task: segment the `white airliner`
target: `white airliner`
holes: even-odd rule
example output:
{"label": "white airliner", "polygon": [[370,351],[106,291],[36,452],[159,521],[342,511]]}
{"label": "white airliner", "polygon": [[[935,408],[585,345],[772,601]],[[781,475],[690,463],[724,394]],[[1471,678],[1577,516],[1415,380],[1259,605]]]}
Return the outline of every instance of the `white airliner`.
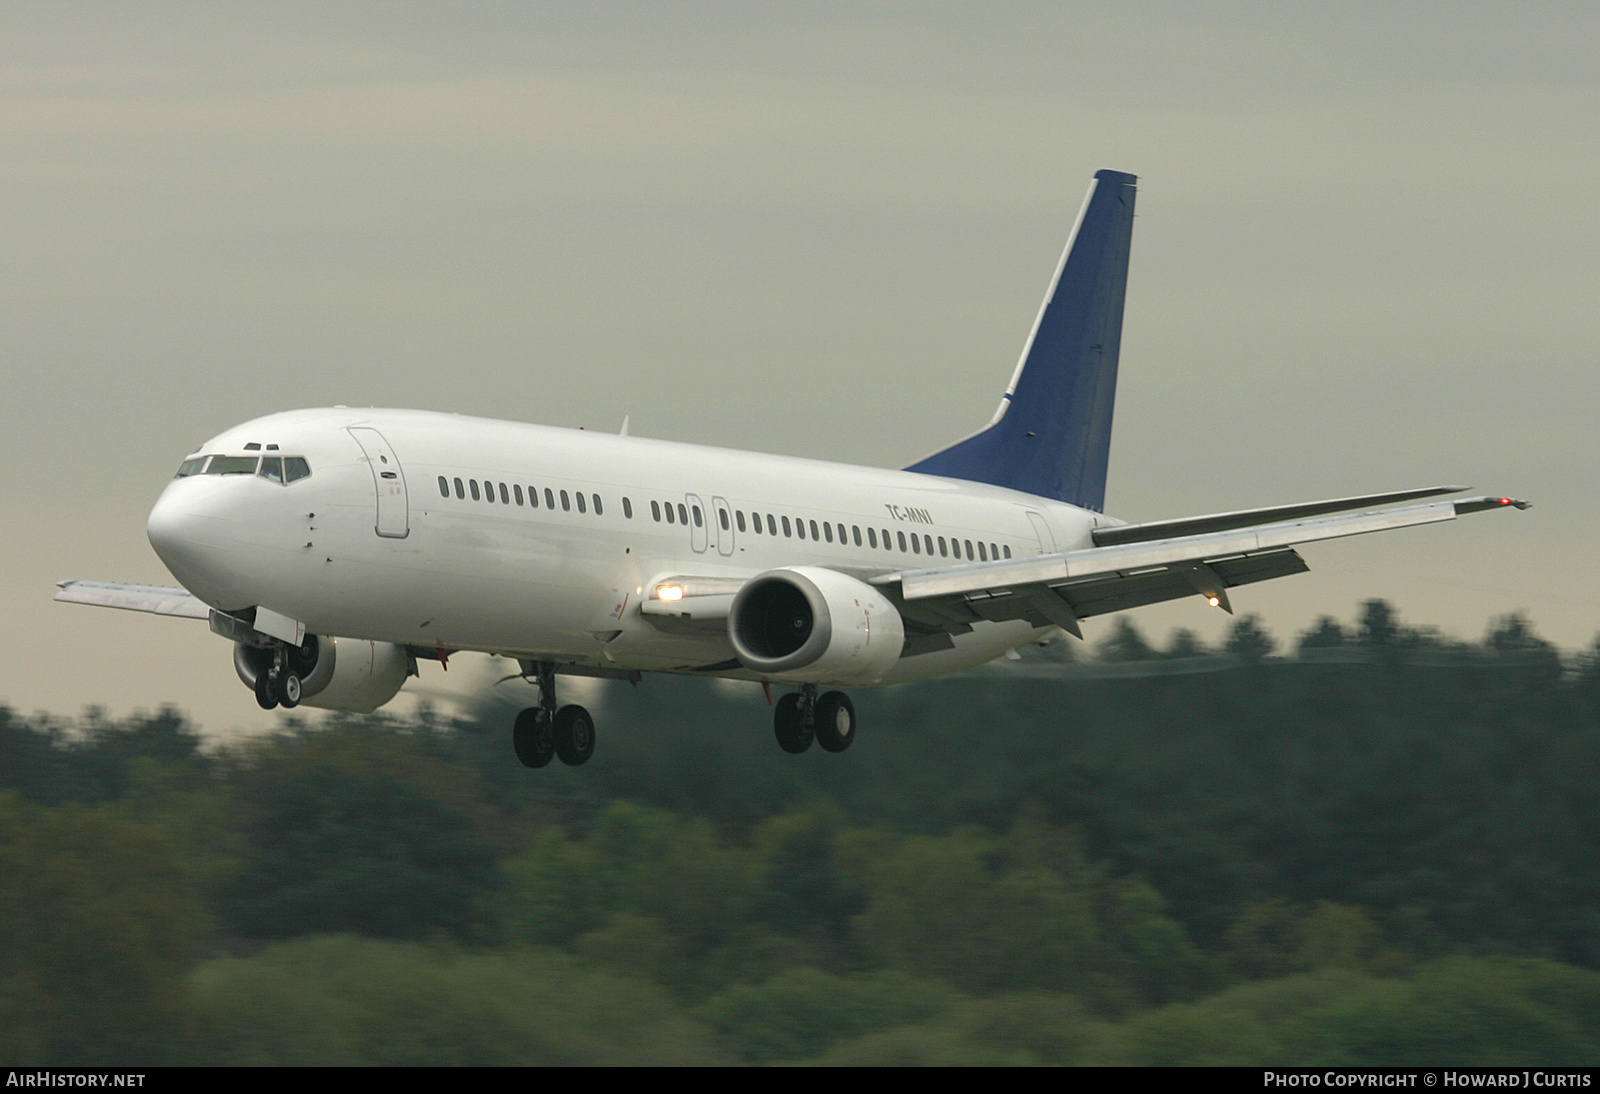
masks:
{"label": "white airliner", "polygon": [[594,723],[583,707],[556,703],[558,673],[636,680],[648,671],[796,686],[775,705],[775,736],[786,751],[847,749],[857,733],[853,704],[837,687],[897,684],[976,665],[1060,629],[1080,636],[1080,619],[1193,594],[1229,611],[1229,588],[1305,571],[1298,543],[1454,519],[1464,513],[1527,503],[1500,496],[1412,503],[1465,488],[1436,487],[1140,524],[1102,516],[1136,179],[1126,173],[1098,171],[1008,388],[987,427],[905,470],[889,470],[421,411],[338,407],[277,413],[225,431],[185,458],[148,517],[149,540],[183,588],[63,581],[56,599],[202,619],[235,645],[234,668],[262,705],[371,711],[392,699],[420,662],[472,650],[513,657],[540,690],[540,704],[519,714],[511,738],[525,765],[582,764],[594,749]]}

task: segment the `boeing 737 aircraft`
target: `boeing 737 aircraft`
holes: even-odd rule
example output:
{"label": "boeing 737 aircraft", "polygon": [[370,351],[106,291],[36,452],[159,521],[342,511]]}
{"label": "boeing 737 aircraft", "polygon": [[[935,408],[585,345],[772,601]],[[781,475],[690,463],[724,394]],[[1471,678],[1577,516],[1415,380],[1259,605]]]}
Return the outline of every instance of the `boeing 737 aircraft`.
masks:
{"label": "boeing 737 aircraft", "polygon": [[775,736],[785,751],[846,750],[857,735],[855,708],[840,687],[897,684],[973,666],[1060,629],[1081,637],[1080,619],[1191,595],[1230,611],[1229,589],[1307,570],[1295,544],[1453,519],[1456,515],[1527,503],[1504,497],[1422,501],[1465,488],[1435,487],[1147,523],[1128,523],[1102,515],[1136,181],[1129,173],[1098,171],[1014,373],[989,424],[976,433],[900,471],[421,411],[338,407],[278,413],[226,430],[185,457],[148,518],[148,539],[182,588],[63,581],[56,599],[201,619],[234,645],[235,671],[263,707],[306,705],[368,713],[392,699],[421,662],[473,650],[514,658],[541,696],[513,725],[514,752],[525,765],[583,764],[594,750],[594,722],[582,706],[557,704],[556,678],[563,673],[637,681],[643,672],[674,672],[796,687],[775,704]]}

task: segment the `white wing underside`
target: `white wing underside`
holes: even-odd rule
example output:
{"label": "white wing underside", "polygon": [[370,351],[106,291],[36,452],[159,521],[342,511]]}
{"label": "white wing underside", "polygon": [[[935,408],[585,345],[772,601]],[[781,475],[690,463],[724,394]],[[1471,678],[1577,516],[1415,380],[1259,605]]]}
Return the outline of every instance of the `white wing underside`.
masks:
{"label": "white wing underside", "polygon": [[58,601],[122,609],[183,618],[208,619],[210,608],[183,588],[73,580],[57,582],[60,590],[53,598]]}

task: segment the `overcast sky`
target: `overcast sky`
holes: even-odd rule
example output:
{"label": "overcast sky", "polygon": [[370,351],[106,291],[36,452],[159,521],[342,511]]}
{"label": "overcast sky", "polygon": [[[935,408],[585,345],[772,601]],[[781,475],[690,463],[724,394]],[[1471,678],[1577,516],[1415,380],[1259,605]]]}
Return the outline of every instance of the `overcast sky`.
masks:
{"label": "overcast sky", "polygon": [[[1600,631],[1592,461],[1600,409],[1600,4],[1582,3],[1100,4],[74,4],[0,6],[0,459],[8,648],[0,663],[0,703],[67,714],[95,702],[118,714],[175,701],[215,732],[268,723],[203,624],[52,603],[61,577],[171,583],[144,537],[144,516],[185,452],[229,425],[279,409],[337,403],[411,406],[603,429],[699,442],[900,467],[984,423],[1009,375],[1092,172],[1107,167],[1141,176],[1107,506],[1112,515],[1148,519],[1446,482],[1531,498],[1536,508],[1305,549],[1312,573],[1240,591],[1233,601],[1287,641],[1322,612],[1349,619],[1363,597],[1392,599],[1406,621],[1477,639],[1493,616],[1517,610],[1570,650]],[[1227,619],[1195,600],[1134,615],[1154,638],[1181,624],[1215,636]]]}

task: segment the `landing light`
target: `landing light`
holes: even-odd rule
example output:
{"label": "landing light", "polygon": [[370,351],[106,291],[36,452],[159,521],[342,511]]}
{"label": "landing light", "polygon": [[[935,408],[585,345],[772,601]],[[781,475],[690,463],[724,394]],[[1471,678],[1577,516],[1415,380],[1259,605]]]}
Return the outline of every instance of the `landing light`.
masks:
{"label": "landing light", "polygon": [[1220,598],[1213,596],[1207,597],[1209,605],[1215,607],[1220,605]]}
{"label": "landing light", "polygon": [[684,591],[681,586],[673,585],[663,585],[657,587],[656,592],[657,598],[664,601],[677,601],[683,599]]}

